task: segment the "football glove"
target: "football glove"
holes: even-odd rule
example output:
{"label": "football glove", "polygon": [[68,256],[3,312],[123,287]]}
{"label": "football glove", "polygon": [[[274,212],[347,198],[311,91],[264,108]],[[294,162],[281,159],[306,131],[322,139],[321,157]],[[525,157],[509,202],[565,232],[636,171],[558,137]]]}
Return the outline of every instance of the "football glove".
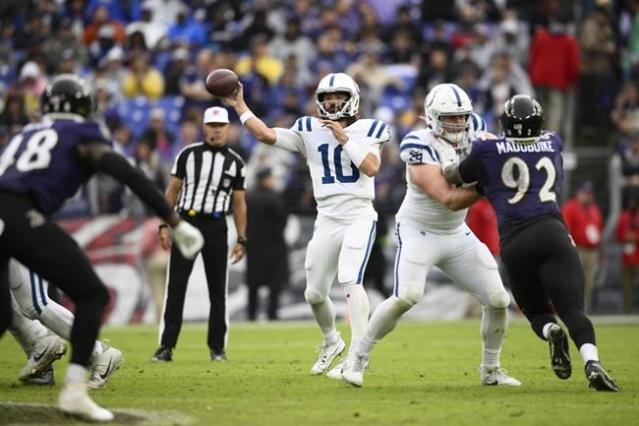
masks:
{"label": "football glove", "polygon": [[177,226],[173,230],[173,235],[174,241],[183,256],[188,259],[194,259],[204,245],[204,237],[198,229],[189,223],[183,220],[181,220]]}

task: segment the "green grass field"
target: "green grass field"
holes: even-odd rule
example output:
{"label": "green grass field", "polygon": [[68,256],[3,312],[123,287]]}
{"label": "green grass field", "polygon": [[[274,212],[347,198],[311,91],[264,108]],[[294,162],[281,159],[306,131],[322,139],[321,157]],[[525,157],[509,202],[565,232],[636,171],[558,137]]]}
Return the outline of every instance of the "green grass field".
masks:
{"label": "green grass field", "polygon": [[[537,339],[523,321],[517,320],[511,325],[502,354],[502,366],[524,383],[520,388],[487,387],[479,385],[477,368],[480,360],[479,320],[466,320],[458,322],[403,322],[375,349],[363,389],[357,389],[331,379],[307,375],[314,358],[313,348],[322,340],[313,323],[232,324],[228,349],[229,363],[213,363],[208,360],[204,325],[188,325],[184,327],[172,364],[153,364],[149,359],[156,345],[156,328],[147,327],[105,328],[101,336],[125,352],[125,363],[106,389],[92,393],[97,402],[117,412],[116,419],[125,424],[276,425],[583,425],[609,426],[639,424],[639,324],[617,325],[597,324],[600,356],[622,390],[619,394],[596,392],[588,388],[581,359],[572,346],[573,377],[566,381],[558,380],[550,369],[546,344]],[[68,356],[56,363],[56,387],[23,387],[16,378],[25,358],[10,335],[0,340],[0,401],[54,405],[63,379]],[[4,404],[0,408],[0,423],[57,424],[71,422],[55,410],[18,408]],[[139,418],[121,413],[131,409],[155,416],[141,423]]]}

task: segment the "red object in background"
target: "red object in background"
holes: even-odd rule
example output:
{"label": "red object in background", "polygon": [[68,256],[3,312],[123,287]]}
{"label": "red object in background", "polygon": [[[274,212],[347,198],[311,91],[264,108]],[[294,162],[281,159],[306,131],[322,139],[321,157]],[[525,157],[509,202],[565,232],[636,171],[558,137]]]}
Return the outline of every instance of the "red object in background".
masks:
{"label": "red object in background", "polygon": [[571,198],[565,202],[562,208],[562,213],[566,226],[576,245],[579,247],[592,249],[597,247],[601,240],[602,225],[603,226],[601,213],[596,204],[592,203],[584,205],[578,202],[576,198]]}
{"label": "red object in background", "polygon": [[579,78],[579,48],[577,40],[572,36],[568,34],[553,34],[544,29],[536,31],[531,44],[529,59],[529,74],[533,85],[551,87],[560,90],[565,90],[575,85]]}
{"label": "red object in background", "polygon": [[493,256],[499,256],[500,251],[497,218],[494,210],[489,201],[485,198],[481,198],[469,208],[466,220],[468,225],[473,232],[489,249]]}
{"label": "red object in background", "polygon": [[[628,237],[636,236],[639,235],[639,211],[635,211],[626,209],[619,216],[616,234],[617,239],[622,246],[623,251],[622,260],[624,266],[635,266],[639,265],[639,251],[636,240],[630,242]],[[631,241],[634,238],[630,238]]]}

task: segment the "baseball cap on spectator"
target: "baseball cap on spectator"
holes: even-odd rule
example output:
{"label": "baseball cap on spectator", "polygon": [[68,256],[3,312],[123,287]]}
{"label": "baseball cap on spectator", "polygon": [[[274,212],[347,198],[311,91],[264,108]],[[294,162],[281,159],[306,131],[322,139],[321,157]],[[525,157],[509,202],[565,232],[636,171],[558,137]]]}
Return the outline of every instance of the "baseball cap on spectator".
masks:
{"label": "baseball cap on spectator", "polygon": [[204,124],[213,123],[229,123],[228,111],[224,108],[215,106],[209,108],[205,110],[204,115],[203,122]]}
{"label": "baseball cap on spectator", "polygon": [[20,72],[20,80],[22,80],[28,78],[32,78],[37,79],[40,75],[40,69],[38,65],[34,62],[33,61],[29,61],[24,64]]}
{"label": "baseball cap on spectator", "polygon": [[590,192],[590,193],[594,192],[594,186],[592,182],[590,181],[584,181],[580,183],[578,187],[578,191],[586,192]]}
{"label": "baseball cap on spectator", "polygon": [[188,50],[182,47],[181,47],[177,49],[176,49],[172,55],[172,59],[177,60],[188,60],[190,55]]}

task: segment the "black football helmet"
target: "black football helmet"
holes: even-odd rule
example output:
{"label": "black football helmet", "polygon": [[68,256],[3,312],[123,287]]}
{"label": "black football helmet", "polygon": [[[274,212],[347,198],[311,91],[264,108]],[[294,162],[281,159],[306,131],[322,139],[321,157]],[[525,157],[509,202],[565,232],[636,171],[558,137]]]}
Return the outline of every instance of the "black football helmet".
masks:
{"label": "black football helmet", "polygon": [[41,98],[41,109],[43,114],[54,113],[66,113],[79,115],[86,118],[92,114],[94,107],[93,98],[91,92],[83,80],[72,74],[62,74],[55,77],[51,83],[45,89]]}
{"label": "black football helmet", "polygon": [[515,95],[506,101],[502,112],[499,118],[501,126],[506,138],[521,139],[529,139],[537,137],[541,134],[544,119],[543,110],[540,104],[529,95]]}

